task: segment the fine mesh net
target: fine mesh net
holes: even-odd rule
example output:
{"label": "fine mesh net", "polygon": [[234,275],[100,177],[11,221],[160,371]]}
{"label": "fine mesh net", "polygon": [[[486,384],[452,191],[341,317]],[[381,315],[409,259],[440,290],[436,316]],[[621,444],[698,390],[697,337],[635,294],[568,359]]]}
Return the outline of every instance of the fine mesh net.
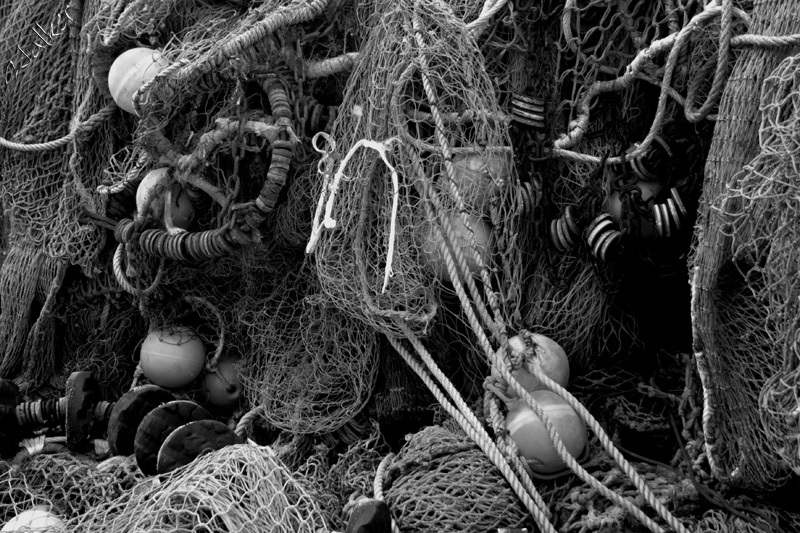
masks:
{"label": "fine mesh net", "polygon": [[333,306],[321,295],[308,265],[299,271],[277,276],[271,293],[242,302],[243,313],[239,318],[247,327],[253,349],[246,353],[244,363],[250,371],[245,381],[245,390],[254,405],[263,406],[263,416],[271,424],[278,428],[297,433],[324,433],[336,430],[352,419],[365,405],[372,393],[378,369],[378,352],[376,335],[367,325],[354,319]]}
{"label": "fine mesh net", "polygon": [[[7,252],[3,267],[0,319],[3,325],[0,371],[5,378],[21,374],[23,387],[40,385],[56,371],[52,316],[55,295],[61,286],[67,262],[89,269],[105,241],[104,233],[94,226],[79,221],[83,208],[100,209],[92,188],[98,183],[99,168],[96,163],[108,154],[107,126],[97,121],[91,134],[77,134],[73,142],[51,150],[24,151],[0,149],[0,192],[2,196]],[[3,97],[0,101],[0,137],[16,143],[35,144],[66,135],[74,126],[102,108],[97,92],[86,76],[86,46],[79,38],[75,12],[68,18],[67,3],[54,1],[41,3],[9,2],[4,5],[0,43],[0,55],[4,62]],[[50,38],[43,38],[30,28],[49,28]]]}
{"label": "fine mesh net", "polygon": [[326,530],[327,525],[317,503],[313,500],[303,486],[279,460],[270,448],[246,444],[231,446],[202,456],[186,467],[177,470],[161,479],[151,478],[142,481],[118,498],[108,501],[79,517],[67,522],[67,531],[108,533],[125,532],[172,532],[177,531],[220,532],[259,531],[316,533]]}
{"label": "fine mesh net", "polygon": [[[793,252],[788,251],[796,222],[792,220],[792,188],[782,171],[792,168],[793,145],[784,143],[797,133],[787,113],[796,89],[793,68],[785,67],[771,73],[792,49],[763,49],[756,47],[743,50],[732,71],[722,99],[712,147],[708,158],[698,231],[698,245],[694,251],[693,306],[695,349],[705,394],[705,435],[707,452],[715,475],[748,487],[770,487],[782,483],[791,467],[796,468],[796,453],[789,463],[797,432],[781,421],[782,405],[795,394],[780,384],[789,378],[796,365],[793,317],[781,314],[791,300],[794,279]],[[800,32],[800,23],[794,2],[761,2],[755,5],[750,32],[769,36]]]}
{"label": "fine mesh net", "polygon": [[[735,273],[743,279],[742,302],[737,308],[755,312],[738,320],[740,331],[759,331],[752,337],[762,343],[758,358],[751,354],[736,366],[729,379],[742,383],[752,410],[739,412],[733,420],[723,422],[724,418],[718,418],[720,426],[741,423],[737,416],[747,416],[750,421],[752,446],[770,465],[775,476],[781,474],[774,469],[785,467],[800,473],[797,442],[798,428],[791,420],[797,406],[798,359],[797,342],[798,314],[797,259],[798,233],[797,214],[797,189],[794,178],[798,170],[797,152],[800,135],[796,113],[800,99],[798,68],[799,56],[788,56],[766,78],[762,86],[758,138],[760,152],[743,169],[721,200],[723,208],[731,217],[730,233],[733,261],[738,267]],[[734,348],[729,355],[739,354],[749,343]],[[731,401],[717,397],[718,405]],[[712,380],[708,388],[718,387]]]}
{"label": "fine mesh net", "polygon": [[[399,321],[418,334],[427,335],[437,312],[442,279],[450,280],[440,247],[446,242],[463,253],[467,261],[477,266],[475,255],[491,266],[490,247],[507,255],[509,272],[516,270],[507,240],[513,231],[516,205],[516,179],[509,171],[510,147],[492,85],[485,71],[484,61],[461,18],[464,7],[440,2],[410,2],[376,3],[370,30],[345,93],[340,114],[327,141],[320,176],[314,190],[319,199],[310,246],[314,250],[320,286],[336,306],[384,333],[400,335]],[[474,253],[469,244],[473,237],[478,244]]]}

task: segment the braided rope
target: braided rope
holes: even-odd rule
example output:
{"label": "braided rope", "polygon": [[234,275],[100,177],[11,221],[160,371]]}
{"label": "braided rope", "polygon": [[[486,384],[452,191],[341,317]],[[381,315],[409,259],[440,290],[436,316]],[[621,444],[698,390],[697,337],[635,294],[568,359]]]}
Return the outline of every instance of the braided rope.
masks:
{"label": "braided rope", "polygon": [[[646,151],[659,133],[665,117],[667,100],[670,96],[670,84],[683,47],[693,32],[723,13],[724,9],[719,4],[719,0],[714,0],[700,13],[694,16],[680,32],[671,34],[661,39],[653,41],[648,47],[640,51],[627,68],[625,74],[613,80],[592,83],[580,103],[578,117],[571,122],[569,131],[555,141],[551,152],[554,156],[583,162],[599,164],[619,164],[637,158]],[[594,98],[603,93],[621,90],[630,86],[647,64],[651,64],[652,58],[668,50],[670,51],[664,70],[656,114],[650,129],[644,140],[639,143],[636,149],[622,156],[605,158],[575,152],[570,149],[579,143],[588,129],[591,103]],[[749,17],[742,9],[730,7],[731,11],[739,20],[748,21]]]}
{"label": "braided rope", "polygon": [[[210,310],[217,320],[217,324],[219,336],[215,352],[213,356],[206,362],[206,371],[212,373],[217,372],[220,358],[224,349],[226,332],[223,318],[218,308],[205,298],[197,296],[190,295],[183,297],[185,301],[194,307],[196,303],[202,305]],[[224,382],[226,382],[221,373],[218,377]]]}
{"label": "braided rope", "polygon": [[[463,399],[458,391],[440,369],[422,343],[407,326],[401,323],[401,327],[418,354],[427,367],[429,372],[435,376],[453,400],[460,411],[469,423],[470,422],[477,432],[486,438],[491,439],[485,431],[481,423]],[[538,493],[532,480],[527,474],[527,470],[524,469],[519,472],[524,472],[518,479],[531,496],[536,503],[544,512],[548,519],[551,517],[550,513],[545,503]]]}
{"label": "braided rope", "polygon": [[506,5],[507,0],[486,0],[482,7],[481,12],[477,19],[467,24],[466,28],[473,38],[477,40],[486,28],[490,19]]}
{"label": "braided rope", "polygon": [[[726,84],[730,65],[731,52],[730,54],[733,26],[733,0],[724,0],[721,18],[720,44],[718,54],[718,59],[711,88],[704,104],[697,110],[693,110],[697,87],[696,83],[690,86],[687,96],[684,110],[686,118],[691,122],[698,122],[706,118],[721,96]],[[675,48],[679,50],[683,47],[676,44]]]}
{"label": "braided rope", "polygon": [[234,431],[237,436],[244,440],[247,432],[253,423],[261,414],[264,408],[263,406],[258,406],[253,408],[243,415],[237,424]]}
{"label": "braided rope", "polygon": [[54,150],[66,145],[75,140],[78,135],[90,132],[99,125],[110,118],[116,112],[116,105],[109,105],[90,117],[85,121],[79,124],[67,135],[58,139],[49,142],[30,144],[18,143],[12,142],[4,138],[0,137],[0,146],[12,150],[24,152],[41,152]]}
{"label": "braided rope", "polygon": [[[410,353],[405,349],[397,338],[387,337],[394,348],[423,381],[440,404],[459,424],[465,432],[481,449],[500,471],[526,507],[531,513],[540,529],[545,532],[552,533],[556,531],[549,520],[549,512],[538,492],[529,493],[522,484],[508,465],[499,449],[481,426],[476,427],[465,417],[465,413],[456,408],[436,385],[428,372],[419,361],[414,360]],[[454,397],[463,402],[456,390]],[[442,373],[434,364],[432,369]],[[445,382],[452,388],[452,384],[444,378]],[[469,408],[465,409],[474,417]],[[421,351],[426,353],[423,346]]]}
{"label": "braided rope", "polygon": [[[621,495],[611,490],[586,471],[566,449],[554,425],[541,407],[533,398],[514,378],[502,358],[495,354],[495,359],[500,366],[495,367],[501,375],[534,412],[544,425],[548,432],[551,442],[562,460],[577,476],[601,494],[633,515],[653,533],[663,533],[663,529],[642,511],[637,505]],[[682,533],[689,533],[678,523],[676,530]],[[595,426],[589,426],[593,429],[600,426],[595,422]]]}
{"label": "braided rope", "polygon": [[800,34],[794,34],[783,36],[772,36],[744,34],[745,35],[736,36],[731,39],[731,46],[736,47],[755,46],[765,48],[775,48],[788,47],[800,45]]}
{"label": "braided rope", "polygon": [[[388,453],[381,461],[376,471],[373,487],[374,498],[381,501],[385,501],[383,490],[385,472],[391,460],[395,457],[395,453]],[[401,532],[394,519],[390,517],[392,533],[401,533]]]}
{"label": "braided rope", "polygon": [[154,292],[160,284],[165,272],[164,266],[165,262],[163,257],[160,262],[156,277],[150,286],[144,289],[138,289],[132,285],[123,271],[122,265],[124,249],[125,244],[121,243],[118,245],[113,258],[113,270],[116,280],[124,291],[136,296],[146,296]]}
{"label": "braided rope", "polygon": [[[472,304],[465,292],[462,285],[454,282],[454,287],[470,324],[477,337],[479,342],[493,361],[494,365],[499,368],[504,379],[515,387],[520,396],[527,399],[530,406],[543,421],[559,454],[569,468],[591,486],[609,499],[617,503],[634,515],[649,529],[655,533],[663,530],[631,502],[602,485],[598,480],[585,471],[565,449],[554,427],[542,410],[514,378],[498,354],[493,351],[485,334],[472,308]],[[450,254],[444,253],[444,259],[451,276],[454,281],[458,277],[458,272]],[[682,533],[686,531],[668,511],[661,506],[666,515],[665,520],[673,526],[677,523],[676,530]],[[414,335],[406,325],[405,333],[413,343]],[[416,348],[421,357],[424,352],[421,343]],[[649,501],[654,498],[645,485],[643,490],[650,495]],[[593,429],[599,428],[603,435],[602,428],[594,421]],[[628,463],[629,469],[637,478],[639,476]],[[431,359],[429,363],[435,367],[435,363]],[[619,452],[614,450],[619,457]]]}
{"label": "braided rope", "polygon": [[[674,530],[680,533],[690,533],[683,525],[656,497],[636,470],[617,449],[602,427],[586,408],[570,393],[549,377],[544,372],[539,366],[529,362],[525,368],[530,372],[548,388],[563,398],[583,419],[596,435],[604,449],[610,454],[617,464],[633,482],[637,489],[645,499]],[[515,379],[513,383],[509,382],[520,396],[530,405],[533,399],[530,395]],[[507,377],[513,377],[509,372]],[[541,417],[537,411],[537,415]]]}
{"label": "braided rope", "polygon": [[[436,127],[436,134],[443,157],[446,172],[448,176],[447,180],[449,192],[455,200],[464,227],[468,229],[469,242],[472,255],[481,274],[484,284],[484,292],[492,308],[496,310],[496,295],[490,289],[492,282],[476,245],[473,232],[469,230],[470,226],[462,196],[456,185],[454,169],[452,163],[452,152],[447,139],[445,126],[438,108],[438,98],[432,83],[426,72],[428,68],[428,61],[425,53],[426,45],[423,38],[418,15],[414,15],[413,21],[414,37],[420,52],[419,56],[420,70],[424,88]],[[463,273],[474,300],[478,305],[478,309],[486,326],[491,327],[494,334],[498,334],[496,321],[500,316],[492,317],[477,294],[477,289],[467,266],[465,258],[461,257],[461,251],[451,223],[448,217],[441,217],[444,228]],[[423,181],[430,192],[428,196],[437,208],[438,212],[442,212],[435,193],[427,182]],[[447,255],[445,250],[444,241],[440,239],[440,246],[443,250],[443,255]],[[459,277],[451,277],[451,281],[456,284]]]}

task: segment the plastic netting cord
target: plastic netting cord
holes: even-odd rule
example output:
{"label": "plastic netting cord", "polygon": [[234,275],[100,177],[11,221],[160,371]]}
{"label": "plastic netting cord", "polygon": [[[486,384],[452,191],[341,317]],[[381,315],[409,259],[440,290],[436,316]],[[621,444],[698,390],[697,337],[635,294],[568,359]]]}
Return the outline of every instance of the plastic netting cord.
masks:
{"label": "plastic netting cord", "polygon": [[67,522],[67,531],[112,533],[132,530],[162,532],[182,530],[201,531],[261,531],[317,533],[330,530],[323,513],[306,488],[279,459],[273,449],[252,444],[242,444],[205,454],[186,467],[177,470],[160,480],[144,479],[118,498],[106,502]]}

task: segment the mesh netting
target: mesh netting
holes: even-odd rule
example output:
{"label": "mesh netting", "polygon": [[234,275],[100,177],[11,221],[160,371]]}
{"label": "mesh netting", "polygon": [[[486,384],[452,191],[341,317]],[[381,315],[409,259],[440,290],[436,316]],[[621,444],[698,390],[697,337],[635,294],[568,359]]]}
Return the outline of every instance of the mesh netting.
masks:
{"label": "mesh netting", "polygon": [[[316,190],[320,198],[309,248],[315,249],[317,273],[323,290],[337,307],[386,334],[401,335],[401,321],[414,332],[427,334],[439,306],[438,292],[446,269],[442,253],[445,240],[475,264],[470,239],[480,240],[493,225],[501,254],[508,246],[503,228],[511,230],[517,205],[514,175],[507,172],[510,150],[507,132],[483,59],[462,18],[464,7],[440,2],[406,2],[378,3],[371,27],[344,96],[341,113],[328,140]],[[494,244],[481,239],[477,252],[488,265],[493,261],[487,249]],[[477,169],[471,174],[457,163],[469,157],[477,157]],[[508,272],[515,272],[514,257],[506,256]],[[470,186],[477,180],[489,180],[488,192],[485,185]]]}
{"label": "mesh netting", "polygon": [[245,381],[245,389],[253,404],[262,406],[265,419],[277,428],[299,433],[324,433],[338,429],[353,418],[365,405],[372,393],[378,369],[378,353],[375,333],[365,325],[332,306],[320,295],[309,265],[296,272],[290,272],[276,278],[272,291],[261,298],[252,298],[242,302],[241,321],[247,325],[253,349],[245,355],[245,364],[249,371]]}
{"label": "mesh netting", "polygon": [[123,496],[144,478],[132,460],[114,460],[99,464],[93,461],[67,453],[37,455],[17,463],[0,463],[0,522],[5,523],[14,516],[37,506],[43,506],[64,520],[74,519],[115,499]]}
{"label": "mesh netting", "polygon": [[[0,372],[5,378],[21,374],[23,387],[39,385],[57,370],[53,339],[52,309],[68,263],[80,265],[88,274],[105,241],[105,232],[80,220],[84,209],[102,213],[102,206],[94,189],[101,178],[101,162],[111,154],[110,126],[104,120],[109,115],[95,115],[103,109],[103,100],[89,76],[87,46],[79,37],[81,12],[67,2],[47,1],[33,5],[26,2],[6,2],[3,7],[0,54],[4,62],[5,83],[0,101],[0,137],[16,143],[37,144],[72,133],[72,138],[51,149],[0,150],[0,179],[8,252],[3,268],[0,310],[4,337],[0,346],[2,357]],[[75,131],[75,126],[93,116],[84,133]],[[48,28],[50,35],[42,37],[31,28]]]}
{"label": "mesh netting", "polygon": [[176,531],[221,532],[260,531],[317,533],[328,528],[318,506],[303,487],[277,458],[272,449],[249,444],[231,446],[203,456],[184,468],[179,469],[160,480],[153,478],[142,481],[118,498],[99,506],[67,523],[67,531],[115,533],[120,532],[172,532]]}
{"label": "mesh netting", "polygon": [[[795,250],[795,190],[787,176],[798,173],[794,163],[797,129],[789,110],[796,106],[797,84],[795,67],[791,59],[769,75],[792,48],[779,50],[755,48],[742,51],[729,79],[721,103],[712,147],[708,158],[698,233],[698,244],[694,253],[693,310],[696,355],[705,393],[705,435],[708,457],[715,475],[749,487],[767,487],[781,484],[790,468],[797,470],[797,427],[784,416],[797,406],[793,371],[797,368],[794,281],[796,277]],[[795,2],[757,2],[749,31],[770,36],[800,32],[800,23]]]}
{"label": "mesh netting", "polygon": [[530,527],[530,519],[501,475],[473,442],[465,436],[437,426],[431,426],[411,436],[404,447],[387,467],[384,484],[386,501],[392,511],[393,517],[401,531],[433,532],[468,531],[476,533],[495,530],[499,528]]}
{"label": "mesh netting", "polygon": [[[744,168],[720,200],[723,208],[731,217],[730,235],[734,261],[738,267],[735,273],[745,282],[741,296],[739,327],[741,332],[759,331],[751,337],[760,343],[759,358],[752,353],[724,377],[743,384],[749,407],[729,416],[714,415],[720,431],[729,424],[741,424],[741,417],[748,417],[752,434],[748,434],[749,445],[758,450],[759,458],[749,457],[744,463],[766,461],[770,469],[761,475],[778,474],[785,466],[800,474],[797,437],[800,431],[793,417],[797,407],[798,359],[797,335],[798,319],[797,253],[799,241],[797,213],[798,191],[795,178],[798,174],[798,140],[800,136],[796,113],[800,99],[799,56],[790,56],[782,61],[765,79],[762,86],[758,138],[760,151]],[[709,368],[712,378],[706,387],[714,391],[710,400],[717,409],[733,400],[717,394],[716,369]],[[753,346],[749,343],[727,347],[732,358]],[[714,451],[715,457],[721,460],[721,468],[729,468],[723,444]],[[756,481],[746,477],[745,483]]]}

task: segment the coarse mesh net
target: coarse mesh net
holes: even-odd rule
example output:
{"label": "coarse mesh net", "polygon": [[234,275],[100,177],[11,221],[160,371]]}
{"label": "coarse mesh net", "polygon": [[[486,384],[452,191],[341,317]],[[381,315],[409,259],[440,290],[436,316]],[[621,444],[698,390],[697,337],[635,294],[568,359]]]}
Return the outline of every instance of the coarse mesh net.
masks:
{"label": "coarse mesh net", "polygon": [[[353,507],[360,499],[373,497],[373,481],[379,466],[388,450],[388,446],[382,436],[378,424],[373,423],[364,437],[354,441],[339,453],[333,453],[335,449],[342,449],[338,442],[334,449],[324,445],[317,445],[313,453],[293,470],[295,477],[302,482],[309,493],[320,506],[332,531],[344,531]],[[281,458],[281,448],[276,446],[276,451]]]}
{"label": "coarse mesh net", "polygon": [[116,499],[111,500],[66,523],[68,531],[92,533],[145,532],[151,533],[180,531],[211,532],[267,531],[316,533],[327,530],[327,525],[318,505],[303,486],[277,457],[272,449],[251,444],[230,446],[202,456],[187,466],[159,479],[151,478],[145,479]]}
{"label": "coarse mesh net", "polygon": [[[697,233],[698,243],[694,252],[693,302],[692,307],[696,358],[703,382],[706,451],[715,476],[746,487],[770,488],[783,483],[791,470],[797,471],[797,426],[784,416],[796,407],[796,333],[794,291],[796,268],[793,246],[796,230],[794,188],[787,177],[798,173],[794,164],[797,130],[789,109],[796,108],[797,82],[793,60],[780,61],[798,50],[794,47],[771,49],[755,47],[742,50],[728,81],[720,105],[713,142],[705,170],[705,180]],[[796,2],[762,2],[755,4],[749,32],[770,36],[800,33]]]}
{"label": "coarse mesh net", "polygon": [[36,506],[42,506],[63,520],[75,519],[124,495],[145,478],[131,459],[113,459],[103,463],[65,452],[59,453],[39,454],[18,462],[0,464],[0,522],[5,523],[15,516]]}
{"label": "coarse mesh net", "polygon": [[433,532],[468,531],[477,533],[494,530],[498,528],[531,527],[529,517],[502,476],[474,443],[467,437],[439,426],[431,426],[409,437],[408,441],[387,467],[383,483],[386,501],[390,508],[394,519],[401,531]]}

